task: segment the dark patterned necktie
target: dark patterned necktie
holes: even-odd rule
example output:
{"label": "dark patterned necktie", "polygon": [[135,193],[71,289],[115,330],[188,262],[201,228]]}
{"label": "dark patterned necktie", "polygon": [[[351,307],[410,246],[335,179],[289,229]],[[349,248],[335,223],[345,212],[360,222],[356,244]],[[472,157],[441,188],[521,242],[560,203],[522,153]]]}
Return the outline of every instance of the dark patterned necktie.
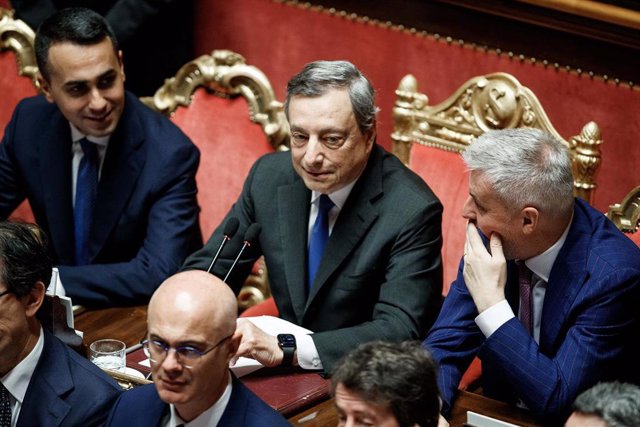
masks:
{"label": "dark patterned necktie", "polygon": [[308,254],[308,275],[307,280],[308,290],[310,291],[313,285],[318,268],[320,264],[329,235],[329,226],[328,213],[334,205],[330,198],[326,194],[321,194],[319,202],[318,214],[312,229]]}
{"label": "dark patterned necktie", "polygon": [[98,176],[98,154],[96,145],[84,138],[80,140],[80,142],[84,155],[80,162],[77,175],[76,186],[76,193],[74,209],[75,245],[76,265],[85,265],[89,263],[89,245],[90,229],[93,216],[93,210],[97,196]]}
{"label": "dark patterned necktie", "polygon": [[519,319],[530,333],[533,331],[532,324],[532,271],[526,266],[524,262],[518,262],[519,272],[520,305]]}
{"label": "dark patterned necktie", "polygon": [[0,427],[11,427],[11,423],[12,413],[10,401],[10,394],[1,382],[0,385]]}

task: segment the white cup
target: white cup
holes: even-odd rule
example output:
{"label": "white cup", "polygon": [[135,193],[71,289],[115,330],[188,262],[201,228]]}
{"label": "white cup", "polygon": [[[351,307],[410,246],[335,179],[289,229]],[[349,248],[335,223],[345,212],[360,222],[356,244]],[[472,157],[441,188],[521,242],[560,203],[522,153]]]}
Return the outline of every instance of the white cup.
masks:
{"label": "white cup", "polygon": [[90,361],[101,368],[123,372],[125,370],[126,362],[125,350],[126,346],[124,342],[113,339],[101,339],[90,344]]}

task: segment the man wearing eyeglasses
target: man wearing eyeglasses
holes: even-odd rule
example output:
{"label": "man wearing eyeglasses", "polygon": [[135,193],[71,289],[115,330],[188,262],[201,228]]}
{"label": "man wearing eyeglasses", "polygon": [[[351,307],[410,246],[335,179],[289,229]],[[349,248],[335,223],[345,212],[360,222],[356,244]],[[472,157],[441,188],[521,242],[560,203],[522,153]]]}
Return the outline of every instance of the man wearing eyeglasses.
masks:
{"label": "man wearing eyeglasses", "polygon": [[115,400],[122,390],[110,377],[86,359],[79,355],[43,328],[36,315],[41,308],[45,295],[45,284],[50,282],[52,264],[45,235],[35,226],[21,223],[0,222],[0,427],[28,426],[49,427],[57,426],[74,427],[98,426],[104,423]]}
{"label": "man wearing eyeglasses", "polygon": [[184,424],[204,426],[288,426],[287,421],[245,387],[228,371],[229,362],[236,352],[241,338],[236,332],[237,303],[233,291],[218,278],[202,271],[190,271],[177,274],[167,279],[153,295],[148,308],[148,334],[142,345],[150,360],[154,383],[136,388],[122,395],[115,404],[107,424],[111,426],[145,426],[174,427]]}

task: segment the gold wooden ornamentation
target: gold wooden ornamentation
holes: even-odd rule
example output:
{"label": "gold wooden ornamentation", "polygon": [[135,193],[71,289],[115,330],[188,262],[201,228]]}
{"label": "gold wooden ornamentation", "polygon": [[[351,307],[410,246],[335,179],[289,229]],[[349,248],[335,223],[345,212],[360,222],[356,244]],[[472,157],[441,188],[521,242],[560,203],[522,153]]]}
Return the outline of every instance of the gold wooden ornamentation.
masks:
{"label": "gold wooden ornamentation", "polygon": [[396,92],[396,102],[393,110],[394,128],[392,135],[393,151],[405,164],[409,163],[411,145],[415,143],[460,153],[477,137],[489,130],[526,127],[537,128],[548,132],[566,144],[570,151],[573,167],[575,194],[591,203],[595,186],[595,175],[600,163],[600,146],[602,142],[598,126],[593,122],[586,124],[579,135],[573,137],[568,141],[561,137],[551,124],[538,99],[529,89],[521,85],[517,79],[507,73],[495,73],[472,78],[465,83],[445,101],[435,106],[430,106],[426,95],[419,92],[417,82],[414,76],[408,75],[402,79]]}
{"label": "gold wooden ornamentation", "polygon": [[166,80],[163,86],[151,97],[140,98],[146,105],[166,115],[170,115],[180,106],[186,107],[190,104],[193,93],[199,87],[203,87],[222,97],[229,97],[241,95],[245,97],[249,105],[249,114],[252,121],[261,125],[269,141],[276,150],[287,150],[289,134],[287,122],[284,115],[282,103],[276,100],[274,92],[268,79],[258,68],[247,64],[242,56],[229,50],[214,50],[211,55],[204,55],[186,64],[177,72],[176,76]]}
{"label": "gold wooden ornamentation", "polygon": [[31,79],[35,86],[39,89],[39,85],[37,80],[38,70],[35,58],[34,42],[35,36],[34,32],[26,23],[21,20],[14,18],[14,12],[0,7],[0,50],[9,49],[15,51],[19,74]]}
{"label": "gold wooden ornamentation", "polygon": [[151,384],[152,381],[122,372],[107,369],[103,369],[103,371],[113,378],[120,386],[124,390],[129,390],[135,387],[140,385]]}
{"label": "gold wooden ornamentation", "polygon": [[626,195],[622,202],[610,206],[607,215],[612,222],[622,231],[626,233],[636,233],[640,224],[640,185]]}

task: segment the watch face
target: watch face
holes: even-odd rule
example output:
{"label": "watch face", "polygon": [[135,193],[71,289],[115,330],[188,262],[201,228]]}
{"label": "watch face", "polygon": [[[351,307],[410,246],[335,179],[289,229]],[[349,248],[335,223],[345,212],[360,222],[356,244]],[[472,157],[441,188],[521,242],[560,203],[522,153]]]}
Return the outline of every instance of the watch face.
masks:
{"label": "watch face", "polygon": [[279,343],[282,347],[295,347],[296,343],[295,338],[295,336],[291,334],[279,334],[277,338]]}

